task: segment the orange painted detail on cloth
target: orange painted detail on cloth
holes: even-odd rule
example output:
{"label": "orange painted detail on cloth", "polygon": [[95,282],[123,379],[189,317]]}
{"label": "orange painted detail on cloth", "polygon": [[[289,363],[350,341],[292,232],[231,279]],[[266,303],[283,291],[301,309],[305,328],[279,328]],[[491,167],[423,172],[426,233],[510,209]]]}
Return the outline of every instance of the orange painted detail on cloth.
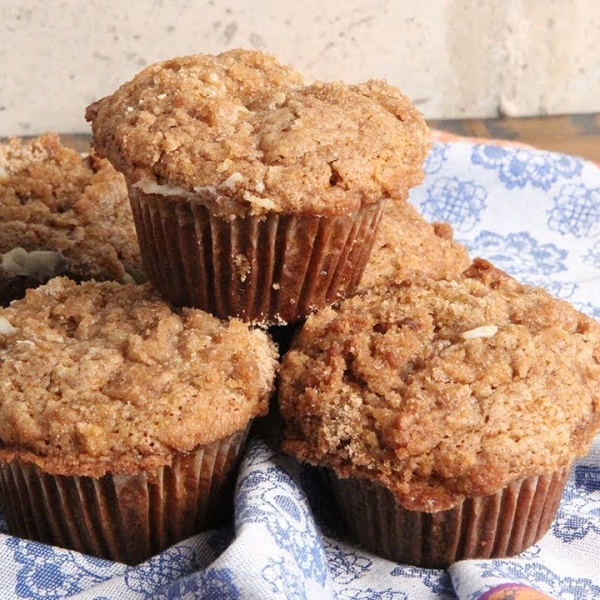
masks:
{"label": "orange painted detail on cloth", "polygon": [[554,598],[536,589],[522,584],[514,583],[507,583],[494,587],[483,594],[478,600],[555,600]]}

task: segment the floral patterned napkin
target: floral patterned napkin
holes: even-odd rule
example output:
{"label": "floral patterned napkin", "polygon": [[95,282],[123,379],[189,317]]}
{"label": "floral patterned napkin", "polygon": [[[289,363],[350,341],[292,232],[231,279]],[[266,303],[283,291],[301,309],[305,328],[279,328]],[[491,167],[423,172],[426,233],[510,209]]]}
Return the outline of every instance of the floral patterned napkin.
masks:
{"label": "floral patterned napkin", "polygon": [[[179,544],[135,568],[0,534],[0,598],[118,600],[207,598],[213,600],[227,599],[450,600],[583,600],[600,598],[600,435],[596,440],[588,456],[576,462],[556,518],[548,534],[536,545],[515,559],[459,562],[446,571],[421,569],[383,560],[358,548],[348,539],[317,472],[282,455],[269,438],[257,433],[251,439],[238,476],[235,503],[235,522],[230,528],[203,533]],[[454,226],[456,238],[468,246],[472,256],[484,256],[522,281],[542,286],[600,320],[600,166],[573,156],[476,140],[436,141],[426,164],[427,177],[410,199],[428,220],[446,220]]]}

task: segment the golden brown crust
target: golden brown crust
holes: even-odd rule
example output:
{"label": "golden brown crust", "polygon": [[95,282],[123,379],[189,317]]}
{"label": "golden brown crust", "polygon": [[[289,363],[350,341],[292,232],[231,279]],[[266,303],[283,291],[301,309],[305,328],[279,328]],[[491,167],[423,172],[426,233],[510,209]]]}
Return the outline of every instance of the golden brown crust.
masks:
{"label": "golden brown crust", "polygon": [[466,247],[454,240],[452,227],[446,223],[428,223],[409,202],[393,202],[388,204],[380,223],[377,236],[360,284],[361,289],[392,280],[401,280],[409,278],[416,273],[421,273],[437,279],[457,277],[471,263]]}
{"label": "golden brown crust", "polygon": [[[123,177],[106,161],[95,156],[83,157],[77,152],[62,145],[57,134],[48,133],[30,141],[14,138],[0,146],[0,254],[4,255],[18,247],[28,251],[57,251],[66,261],[66,270],[73,278],[126,281],[144,279],[131,211]],[[12,273],[4,273],[4,277],[9,277]]]}
{"label": "golden brown crust", "polygon": [[522,285],[488,263],[477,259],[460,279],[453,281],[422,278],[386,287],[373,288],[309,317],[292,349],[284,356],[280,373],[280,406],[288,427],[283,448],[300,459],[334,468],[341,475],[371,478],[387,486],[407,509],[437,510],[455,505],[462,497],[492,494],[514,479],[560,470],[575,457],[585,454],[600,425],[600,325],[562,301],[553,298],[543,290]]}
{"label": "golden brown crust", "polygon": [[331,215],[352,213],[362,205],[388,197],[405,200],[409,188],[419,183],[423,177],[422,164],[429,147],[429,135],[423,116],[399,90],[381,80],[357,85],[319,82],[307,85],[298,73],[262,52],[237,49],[215,55],[199,55],[177,58],[150,66],[111,95],[89,106],[85,116],[92,124],[94,147],[134,184],[147,186],[159,183],[166,194],[172,189],[201,194],[195,199],[209,204],[213,214],[261,214],[268,211]]}
{"label": "golden brown crust", "polygon": [[79,285],[65,278],[56,278],[0,311],[0,422],[1,457],[9,460],[12,455],[33,462],[53,474],[101,475],[104,471],[133,473],[170,463],[173,455],[220,439],[244,428],[252,418],[266,412],[277,365],[276,347],[264,331],[253,329],[236,320],[225,323],[200,310],[186,309],[174,313],[147,285],[87,282]]}

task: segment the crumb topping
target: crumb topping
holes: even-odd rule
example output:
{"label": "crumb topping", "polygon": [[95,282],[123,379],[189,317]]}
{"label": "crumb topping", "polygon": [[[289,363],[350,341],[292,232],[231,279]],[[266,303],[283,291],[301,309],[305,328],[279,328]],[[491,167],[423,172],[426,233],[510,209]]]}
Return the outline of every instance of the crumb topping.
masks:
{"label": "crumb topping", "polygon": [[340,475],[370,478],[388,487],[408,509],[433,511],[451,507],[464,497],[492,494],[514,479],[555,471],[569,465],[574,457],[584,455],[600,425],[600,325],[565,302],[553,298],[544,290],[523,285],[479,258],[457,281],[420,278],[390,286],[370,289],[310,316],[290,351],[284,356],[280,372],[279,401],[287,427],[283,448],[300,459],[333,468]]}
{"label": "crumb topping", "polygon": [[415,273],[424,274],[436,279],[453,279],[469,266],[470,260],[466,247],[454,240],[454,233],[450,224],[438,222],[431,224],[422,217],[410,202],[388,202],[380,222],[378,232],[359,287],[364,288],[389,281],[408,279]]}
{"label": "crumb topping", "polygon": [[[48,133],[30,141],[14,138],[0,145],[0,254],[5,255],[16,249],[30,253],[45,252],[61,254],[60,268],[54,274],[68,273],[74,278],[125,281],[144,279],[135,230],[124,179],[106,160],[93,156],[83,157],[77,152],[62,145],[57,135]],[[5,277],[15,274],[4,273]]]}
{"label": "crumb topping", "polygon": [[235,320],[225,323],[198,309],[171,310],[147,285],[87,282],[78,285],[69,279],[58,277],[28,293],[25,298],[0,311],[0,454],[5,458],[16,456],[31,461],[56,474],[100,475],[106,472],[133,472],[169,463],[174,453],[186,452],[230,435],[244,428],[253,417],[266,413],[278,358],[275,346],[266,333]]}
{"label": "crumb topping", "polygon": [[85,118],[92,123],[94,146],[99,154],[107,158],[134,184],[147,188],[156,185],[184,193],[201,192],[199,200],[209,205],[213,214],[262,214],[269,211],[331,215],[352,213],[362,205],[388,197],[405,200],[409,188],[423,180],[422,163],[429,147],[429,133],[422,115],[401,91],[381,80],[357,85],[319,82],[308,84],[299,73],[264,52],[236,49],[216,55],[203,54],[177,58],[151,65],[115,92],[88,107]]}

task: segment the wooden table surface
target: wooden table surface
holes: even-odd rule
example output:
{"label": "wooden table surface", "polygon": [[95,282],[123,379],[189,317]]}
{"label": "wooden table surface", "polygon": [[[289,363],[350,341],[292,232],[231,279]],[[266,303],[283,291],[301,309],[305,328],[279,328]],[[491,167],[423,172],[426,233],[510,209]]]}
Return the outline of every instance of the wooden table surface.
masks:
{"label": "wooden table surface", "polygon": [[440,129],[463,136],[491,138],[516,141],[532,145],[540,149],[561,152],[581,156],[600,163],[600,113],[589,114],[536,117],[488,119],[472,119],[445,121],[429,121],[430,127]]}
{"label": "wooden table surface", "polygon": [[[485,119],[441,120],[429,120],[429,126],[433,129],[438,129],[462,136],[494,139],[511,140],[532,145],[540,149],[561,152],[580,156],[600,162],[600,113],[593,114],[567,115],[540,117]],[[70,134],[61,136],[64,143],[82,151],[89,149],[89,134]]]}

